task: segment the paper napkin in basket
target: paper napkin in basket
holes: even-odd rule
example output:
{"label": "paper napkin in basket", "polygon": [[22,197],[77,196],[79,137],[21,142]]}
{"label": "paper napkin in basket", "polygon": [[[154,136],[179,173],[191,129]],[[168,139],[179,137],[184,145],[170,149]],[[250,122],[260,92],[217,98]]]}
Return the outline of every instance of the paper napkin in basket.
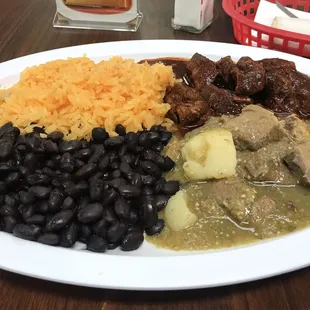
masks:
{"label": "paper napkin in basket", "polygon": [[[262,24],[267,26],[271,26],[273,22],[275,17],[287,17],[287,15],[283,12],[273,3],[269,2],[265,0],[261,0],[254,20],[257,23]],[[289,10],[299,18],[304,19],[310,20],[310,14],[299,10],[288,8]],[[292,42],[288,42],[288,46],[292,48],[297,48],[299,43]],[[269,35],[263,33],[262,38],[263,40],[268,41],[269,39]],[[274,38],[274,43],[278,44],[282,44],[282,39]],[[251,33],[253,37],[257,37],[257,31],[253,29]],[[310,46],[305,46],[305,51],[310,51]],[[257,46],[257,43],[254,41],[252,41],[252,46]]]}

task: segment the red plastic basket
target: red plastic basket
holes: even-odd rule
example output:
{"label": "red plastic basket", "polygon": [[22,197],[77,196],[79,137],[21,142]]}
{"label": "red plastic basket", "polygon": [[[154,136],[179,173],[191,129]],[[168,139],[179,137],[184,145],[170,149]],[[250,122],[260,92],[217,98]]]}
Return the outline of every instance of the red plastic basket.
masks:
{"label": "red plastic basket", "polygon": [[[264,48],[277,50],[306,57],[310,57],[310,36],[281,30],[253,22],[259,5],[260,0],[223,0],[222,4],[225,11],[232,18],[234,33],[235,37],[240,44],[260,47]],[[288,7],[310,12],[310,0],[282,0],[280,3]],[[275,0],[269,0],[267,1],[275,3]]]}

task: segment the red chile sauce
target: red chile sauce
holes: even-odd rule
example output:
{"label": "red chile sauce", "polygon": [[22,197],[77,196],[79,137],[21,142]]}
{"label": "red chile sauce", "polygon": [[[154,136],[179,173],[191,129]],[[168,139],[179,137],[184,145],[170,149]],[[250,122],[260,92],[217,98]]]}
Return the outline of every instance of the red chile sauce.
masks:
{"label": "red chile sauce", "polygon": [[186,67],[189,60],[188,58],[167,57],[166,57],[162,57],[164,58],[146,59],[139,61],[139,63],[143,63],[146,62],[150,64],[151,65],[158,63],[162,63],[167,66],[171,66],[175,75],[177,79],[182,79],[182,78],[187,72],[187,71]]}

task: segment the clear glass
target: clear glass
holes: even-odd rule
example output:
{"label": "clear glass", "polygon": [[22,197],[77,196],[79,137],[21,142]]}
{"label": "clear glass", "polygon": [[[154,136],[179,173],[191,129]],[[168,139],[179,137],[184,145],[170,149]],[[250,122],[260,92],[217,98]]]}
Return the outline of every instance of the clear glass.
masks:
{"label": "clear glass", "polygon": [[214,12],[214,0],[175,0],[174,15],[171,22],[171,26],[176,30],[181,30],[197,34],[201,33],[212,24],[213,20]]}
{"label": "clear glass", "polygon": [[[55,0],[56,2],[57,10],[53,22],[53,26],[57,28],[87,29],[102,30],[125,31],[137,32],[143,18],[143,14],[140,11],[139,0],[126,0],[123,2],[130,5],[120,8],[114,7],[85,6],[79,5],[66,5],[66,1],[70,3],[75,1],[61,0]],[[85,1],[79,0],[78,3],[81,3]]]}

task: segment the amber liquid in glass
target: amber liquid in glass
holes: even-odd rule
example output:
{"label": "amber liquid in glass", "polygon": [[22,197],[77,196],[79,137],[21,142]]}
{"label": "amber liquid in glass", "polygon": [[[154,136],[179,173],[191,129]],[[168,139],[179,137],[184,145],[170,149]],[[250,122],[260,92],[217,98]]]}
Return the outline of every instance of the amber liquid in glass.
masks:
{"label": "amber liquid in glass", "polygon": [[104,1],[98,0],[63,0],[64,4],[74,10],[79,12],[95,14],[115,14],[124,13],[130,10],[132,6],[132,0],[102,0]]}

